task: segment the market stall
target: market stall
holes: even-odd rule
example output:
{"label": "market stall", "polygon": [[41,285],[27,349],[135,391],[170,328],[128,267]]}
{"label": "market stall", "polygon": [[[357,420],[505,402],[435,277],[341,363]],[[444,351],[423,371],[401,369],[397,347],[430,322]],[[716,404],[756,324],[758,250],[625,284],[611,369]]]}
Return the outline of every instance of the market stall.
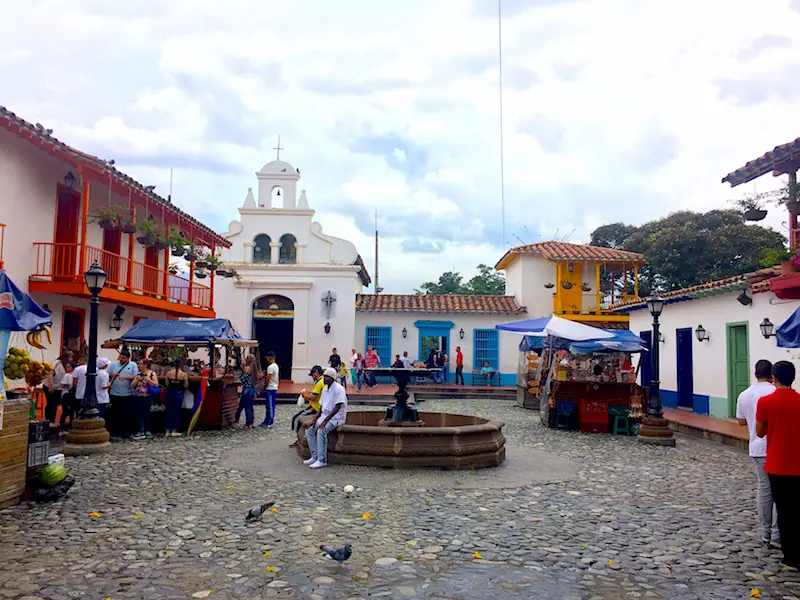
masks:
{"label": "market stall", "polygon": [[194,397],[191,420],[188,427],[189,434],[196,428],[223,428],[231,426],[234,422],[240,394],[240,382],[233,372],[232,363],[240,360],[240,351],[230,350],[245,348],[256,348],[259,342],[243,338],[227,319],[202,319],[156,320],[147,319],[139,321],[118,340],[111,341],[141,349],[156,348],[162,352],[166,350],[180,348],[188,352],[207,350],[208,361],[202,365],[195,364],[194,369],[189,371],[189,391]]}
{"label": "market stall", "polygon": [[[29,430],[33,402],[31,395],[37,381],[34,376],[39,377],[38,368],[34,368],[26,351],[16,348],[10,354],[9,345],[14,332],[27,332],[33,344],[41,345],[37,337],[51,325],[51,316],[10,280],[4,271],[0,270],[0,450],[0,508],[16,504],[25,489],[27,467],[36,468],[47,464],[48,442],[35,440],[30,445]],[[26,387],[16,390],[6,389],[10,385],[5,379],[5,374],[14,379],[26,379]]]}
{"label": "market stall", "polygon": [[541,421],[550,427],[595,432],[632,433],[641,413],[646,391],[635,383],[636,374],[631,364],[630,354],[647,350],[645,341],[628,331],[604,330],[572,322],[566,325],[557,321],[565,321],[554,317],[500,325],[496,328],[525,334],[519,349],[526,359],[519,364],[525,372],[527,390],[540,410]]}

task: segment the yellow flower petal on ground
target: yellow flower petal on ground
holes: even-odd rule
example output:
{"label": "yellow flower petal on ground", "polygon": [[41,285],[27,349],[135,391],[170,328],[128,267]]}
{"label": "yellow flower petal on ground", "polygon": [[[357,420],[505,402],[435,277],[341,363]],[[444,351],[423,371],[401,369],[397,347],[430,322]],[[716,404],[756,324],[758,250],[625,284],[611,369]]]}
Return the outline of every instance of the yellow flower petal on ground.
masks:
{"label": "yellow flower petal on ground", "polygon": [[278,509],[275,507],[274,506],[271,510],[271,512],[276,513],[278,512]]}
{"label": "yellow flower petal on ground", "polygon": [[757,588],[753,588],[750,592],[750,598],[760,598],[761,596],[760,592]]}
{"label": "yellow flower petal on ground", "polygon": [[100,518],[102,516],[101,513],[97,512],[98,511],[94,511],[89,513],[89,516],[96,518]]}
{"label": "yellow flower petal on ground", "polygon": [[268,552],[264,552],[264,557],[270,557],[271,555],[271,553],[267,551]]}
{"label": "yellow flower petal on ground", "polygon": [[134,516],[134,519],[140,519],[142,515],[137,513],[137,514],[132,515]]}
{"label": "yellow flower petal on ground", "polygon": [[607,562],[608,565],[612,565],[613,564],[613,560],[612,559],[608,559]]}
{"label": "yellow flower petal on ground", "polygon": [[371,519],[374,517],[369,513],[363,513],[362,516],[363,519]]}
{"label": "yellow flower petal on ground", "polygon": [[226,489],[230,489],[234,487],[233,486],[232,484],[229,484],[225,486]]}
{"label": "yellow flower petal on ground", "polygon": [[267,566],[266,569],[267,572],[275,572],[275,568],[271,566]]}
{"label": "yellow flower petal on ground", "polygon": [[473,558],[476,559],[483,559],[482,555],[478,552],[476,552],[473,554]]}

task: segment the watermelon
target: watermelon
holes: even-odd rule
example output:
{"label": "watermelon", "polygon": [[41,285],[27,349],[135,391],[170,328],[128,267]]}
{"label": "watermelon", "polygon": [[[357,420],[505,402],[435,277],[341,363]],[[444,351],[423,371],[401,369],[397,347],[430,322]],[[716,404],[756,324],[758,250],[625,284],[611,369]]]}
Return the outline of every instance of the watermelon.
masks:
{"label": "watermelon", "polygon": [[43,470],[40,476],[41,483],[48,486],[53,486],[59,484],[67,475],[66,469],[63,465],[57,464],[48,464]]}

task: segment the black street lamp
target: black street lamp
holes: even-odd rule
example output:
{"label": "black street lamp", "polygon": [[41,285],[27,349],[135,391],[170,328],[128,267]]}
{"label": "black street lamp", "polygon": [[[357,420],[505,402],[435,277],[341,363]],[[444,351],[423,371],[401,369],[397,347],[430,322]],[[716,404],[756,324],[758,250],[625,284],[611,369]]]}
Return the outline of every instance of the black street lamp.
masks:
{"label": "black street lamp", "polygon": [[[660,397],[660,343],[653,343],[651,350],[651,375],[650,390],[647,414],[649,418],[656,419],[663,419],[663,412]],[[646,301],[651,314],[653,318],[652,333],[652,340],[660,340],[660,329],[659,318],[664,306],[664,300],[658,296],[650,296]]]}
{"label": "black street lamp", "polygon": [[107,275],[98,262],[94,261],[90,268],[84,274],[84,281],[91,296],[90,303],[89,339],[88,349],[89,353],[87,366],[86,387],[83,400],[80,407],[82,419],[96,419],[100,417],[97,407],[96,389],[98,332],[98,318],[99,296],[105,285]]}

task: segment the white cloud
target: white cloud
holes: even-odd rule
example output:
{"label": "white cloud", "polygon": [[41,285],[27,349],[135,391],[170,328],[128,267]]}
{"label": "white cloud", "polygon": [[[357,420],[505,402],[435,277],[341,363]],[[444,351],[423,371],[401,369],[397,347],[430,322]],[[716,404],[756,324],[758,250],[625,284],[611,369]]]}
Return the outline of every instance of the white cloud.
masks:
{"label": "white cloud", "polygon": [[[709,210],[742,193],[719,183],[721,176],[799,133],[790,129],[800,92],[800,61],[796,57],[800,12],[789,9],[786,0],[698,0],[688,12],[666,4],[631,0],[504,2],[505,160],[506,239],[501,241],[497,45],[497,25],[492,0],[414,0],[388,5],[360,0],[269,3],[252,0],[196,1],[110,3],[99,0],[73,0],[68,9],[55,0],[32,0],[9,9],[0,25],[0,102],[27,119],[43,123],[69,144],[110,159],[135,177],[166,191],[170,167],[175,167],[175,202],[223,231],[281,134],[284,157],[302,170],[302,184],[326,231],[353,240],[372,269],[372,220],[377,207],[382,229],[381,284],[388,291],[405,292],[455,266],[468,276],[479,262],[493,264],[509,243],[567,235],[585,241],[594,227],[612,221],[642,222],[679,209]],[[785,218],[773,210],[767,222],[779,230]],[[777,184],[767,176],[756,183],[760,190]],[[17,26],[36,21],[36,29]]]}

